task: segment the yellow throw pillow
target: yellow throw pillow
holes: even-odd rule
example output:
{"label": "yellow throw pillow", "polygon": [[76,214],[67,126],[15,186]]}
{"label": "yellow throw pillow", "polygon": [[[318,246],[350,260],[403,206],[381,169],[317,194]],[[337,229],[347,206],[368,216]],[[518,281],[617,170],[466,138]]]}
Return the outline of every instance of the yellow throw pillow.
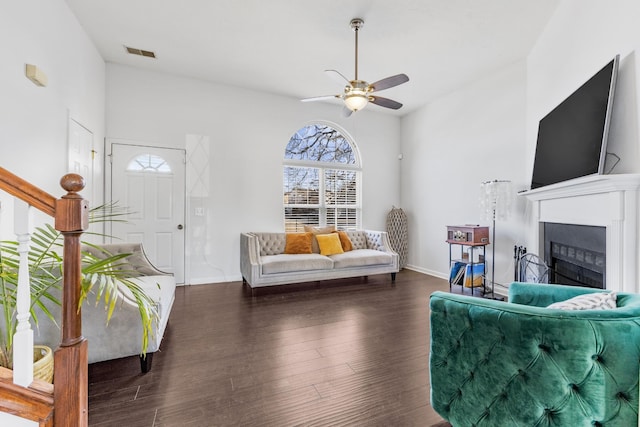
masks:
{"label": "yellow throw pillow", "polygon": [[286,233],[286,241],[284,253],[287,254],[312,254],[312,242],[313,234],[306,232],[304,233]]}
{"label": "yellow throw pillow", "polygon": [[335,231],[335,226],[331,226],[321,227],[309,225],[305,225],[304,228],[305,232],[311,232],[314,236],[312,240],[312,252],[315,253],[320,253],[320,252],[317,240],[314,235],[323,234],[327,234]]}
{"label": "yellow throw pillow", "polygon": [[344,253],[338,234],[333,233],[329,234],[319,234],[315,236],[318,242],[320,254],[325,256]]}
{"label": "yellow throw pillow", "polygon": [[345,231],[339,230],[337,230],[333,232],[338,234],[343,251],[346,252],[353,250],[353,246],[351,241],[348,235]]}

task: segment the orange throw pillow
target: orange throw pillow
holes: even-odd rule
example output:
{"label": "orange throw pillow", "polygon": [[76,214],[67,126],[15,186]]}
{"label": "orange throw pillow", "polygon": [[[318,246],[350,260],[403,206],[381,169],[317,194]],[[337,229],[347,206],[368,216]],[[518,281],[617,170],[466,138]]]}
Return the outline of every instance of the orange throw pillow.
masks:
{"label": "orange throw pillow", "polygon": [[313,234],[308,232],[303,233],[286,233],[286,241],[284,253],[287,254],[312,254],[312,242]]}
{"label": "orange throw pillow", "polygon": [[353,246],[351,241],[348,235],[345,231],[339,230],[337,230],[333,233],[337,233],[343,250],[345,252],[353,250]]}

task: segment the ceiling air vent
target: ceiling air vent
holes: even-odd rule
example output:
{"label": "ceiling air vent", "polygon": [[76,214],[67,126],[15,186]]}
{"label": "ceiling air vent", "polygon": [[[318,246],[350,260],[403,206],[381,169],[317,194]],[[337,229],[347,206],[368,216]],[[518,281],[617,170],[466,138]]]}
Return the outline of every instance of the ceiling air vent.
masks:
{"label": "ceiling air vent", "polygon": [[126,49],[129,54],[137,55],[152,58],[156,58],[156,56],[154,52],[140,49],[131,47],[125,46]]}

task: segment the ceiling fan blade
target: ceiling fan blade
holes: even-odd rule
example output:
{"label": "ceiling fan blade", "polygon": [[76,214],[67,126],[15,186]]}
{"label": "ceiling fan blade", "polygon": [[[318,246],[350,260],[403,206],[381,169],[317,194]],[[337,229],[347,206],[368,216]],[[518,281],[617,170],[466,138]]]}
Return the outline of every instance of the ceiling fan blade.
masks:
{"label": "ceiling fan blade", "polygon": [[380,80],[371,84],[370,86],[373,91],[378,91],[390,88],[404,83],[409,81],[409,77],[405,74],[396,74],[398,75],[391,76]]}
{"label": "ceiling fan blade", "polygon": [[339,71],[332,69],[328,69],[324,71],[327,75],[341,84],[345,83],[350,84],[350,80],[341,73]]}
{"label": "ceiling fan blade", "polygon": [[387,108],[393,109],[395,110],[399,109],[404,105],[396,101],[386,98],[374,96],[370,96],[370,102],[377,105]]}
{"label": "ceiling fan blade", "polygon": [[324,96],[319,96],[301,99],[301,102],[309,102],[327,100],[331,99],[335,99],[335,98],[339,99],[342,97],[339,95],[328,95]]}
{"label": "ceiling fan blade", "polygon": [[344,106],[342,110],[342,116],[344,117],[348,117],[352,114],[352,110],[351,110],[345,106]]}

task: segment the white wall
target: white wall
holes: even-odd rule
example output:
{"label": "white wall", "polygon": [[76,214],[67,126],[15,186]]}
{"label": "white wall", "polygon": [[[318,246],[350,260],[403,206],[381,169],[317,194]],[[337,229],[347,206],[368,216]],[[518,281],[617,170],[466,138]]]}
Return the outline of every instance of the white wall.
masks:
{"label": "white wall", "polygon": [[[633,0],[623,0],[612,2],[604,2],[597,0],[563,0],[528,57],[527,64],[528,81],[527,86],[527,175],[531,175],[539,120],[611,60],[616,54],[620,54],[620,65],[609,134],[608,151],[616,154],[622,159],[612,173],[640,173],[640,162],[638,102],[639,96],[638,82],[640,75],[636,59],[640,45],[640,3]],[[537,224],[529,224],[528,241],[534,241],[533,236],[537,231]]]}
{"label": "white wall", "polygon": [[[525,164],[525,62],[519,62],[478,80],[450,94],[403,118],[402,123],[402,151],[404,155],[401,171],[402,206],[409,218],[409,268],[443,277],[449,273],[449,249],[446,241],[446,226],[470,224],[491,225],[490,221],[484,218],[479,206],[480,182],[497,179],[513,181],[514,190],[521,190],[527,181],[523,171]],[[513,206],[515,214],[509,221],[498,221],[496,228],[496,283],[509,282],[513,276],[512,256],[514,244],[520,244],[522,237],[519,212],[525,207],[520,202]],[[489,262],[492,256],[492,245],[486,247]]]}
{"label": "white wall", "polygon": [[[2,2],[0,17],[0,107],[0,165],[57,197],[65,194],[59,184],[60,178],[67,173],[67,135],[68,119],[72,118],[91,130],[98,145],[104,138],[104,108],[105,64],[63,0],[24,0]],[[1,191],[2,213],[0,220],[0,239],[13,239],[12,210],[12,198]],[[25,63],[35,64],[47,74],[49,83],[47,87],[37,87],[25,77]],[[0,425],[34,425],[31,421],[18,420],[12,415],[0,413]],[[44,220],[40,215],[37,220]]]}
{"label": "white wall", "polygon": [[603,2],[596,0],[563,0],[528,57],[527,66],[528,77],[527,96],[527,143],[530,155],[527,165],[532,170],[538,121],[598,71],[616,55],[620,54],[621,60],[614,103],[608,149],[622,158],[614,170],[614,173],[640,173],[640,157],[638,143],[638,72],[636,62],[636,51],[640,45],[640,27],[637,22],[640,17],[640,3],[632,0],[611,2]]}
{"label": "white wall", "polygon": [[[640,173],[640,160],[638,102],[639,98],[637,52],[640,41],[640,3],[632,0],[609,2],[594,0],[563,0],[524,63],[499,70],[430,104],[402,120],[402,150],[404,154],[401,173],[402,205],[410,219],[410,248],[409,263],[411,268],[444,277],[448,269],[448,251],[445,242],[445,226],[461,223],[490,223],[481,220],[477,202],[478,184],[487,179],[512,179],[517,191],[529,188],[536,142],[538,121],[608,62],[617,54],[622,55],[609,139],[609,150],[622,158],[613,173]],[[513,245],[523,245],[535,253],[531,245],[538,226],[531,223],[530,206],[518,197],[515,214],[508,222],[497,224],[496,280],[500,283],[510,283],[513,273]]]}
{"label": "white wall", "polygon": [[[640,4],[634,1],[563,0],[525,62],[495,71],[401,119],[375,113],[374,106],[345,121],[334,104],[300,104],[298,100],[108,65],[108,95],[105,101],[105,64],[63,1],[28,0],[6,4],[0,17],[0,46],[3,56],[0,65],[0,146],[2,153],[0,164],[56,195],[62,194],[57,181],[66,171],[67,122],[70,116],[91,130],[98,146],[104,136],[184,148],[187,134],[210,137],[211,201],[207,213],[206,252],[207,260],[201,280],[237,279],[238,232],[281,228],[280,173],[282,148],[294,130],[314,120],[334,122],[354,137],[362,154],[364,169],[364,226],[383,229],[385,217],[392,205],[403,207],[410,217],[410,264],[417,269],[442,275],[448,270],[445,226],[460,223],[484,223],[476,203],[479,183],[487,179],[512,179],[519,190],[530,181],[538,120],[617,53],[622,57],[610,137],[610,150],[623,158],[614,172],[640,172],[637,47],[640,43]],[[512,246],[534,230],[520,230],[518,224],[528,218],[521,200],[511,221],[497,226],[498,281],[509,281]],[[24,77],[24,63],[35,63],[48,74],[49,87],[39,89]],[[237,177],[232,186],[220,185],[229,176]],[[8,227],[6,202],[1,228]],[[105,103],[108,131],[104,127]],[[400,151],[405,155],[402,161],[396,160]],[[400,133],[404,144],[399,149]]]}
{"label": "white wall", "polygon": [[203,253],[191,254],[186,270],[193,272],[188,283],[202,283],[239,280],[239,234],[244,231],[278,231],[283,229],[282,192],[282,164],[285,146],[295,131],[314,120],[334,123],[354,138],[361,154],[363,169],[363,224],[365,228],[384,229],[386,215],[393,205],[399,205],[399,160],[400,118],[375,112],[376,106],[371,106],[347,119],[341,117],[339,104],[303,103],[295,99],[164,74],[150,72],[114,64],[107,64],[107,97],[106,102],[107,140],[127,141],[169,147],[185,148],[186,135],[199,135],[209,139],[209,193],[205,208],[205,219],[195,217],[192,211],[187,213],[187,232],[190,222],[198,222],[198,235],[189,235],[188,248],[197,248]]}
{"label": "white wall", "polygon": [[[0,107],[0,165],[57,197],[65,194],[59,184],[60,178],[68,171],[67,139],[68,119],[73,118],[93,132],[95,141],[98,145],[102,142],[104,134],[104,108],[105,64],[63,0],[26,0],[17,2],[3,2],[0,18]],[[35,64],[47,74],[49,83],[47,87],[38,87],[25,77],[25,63]],[[9,197],[0,191],[0,197],[3,202],[2,226],[3,238],[10,238],[4,230],[12,230]]]}

